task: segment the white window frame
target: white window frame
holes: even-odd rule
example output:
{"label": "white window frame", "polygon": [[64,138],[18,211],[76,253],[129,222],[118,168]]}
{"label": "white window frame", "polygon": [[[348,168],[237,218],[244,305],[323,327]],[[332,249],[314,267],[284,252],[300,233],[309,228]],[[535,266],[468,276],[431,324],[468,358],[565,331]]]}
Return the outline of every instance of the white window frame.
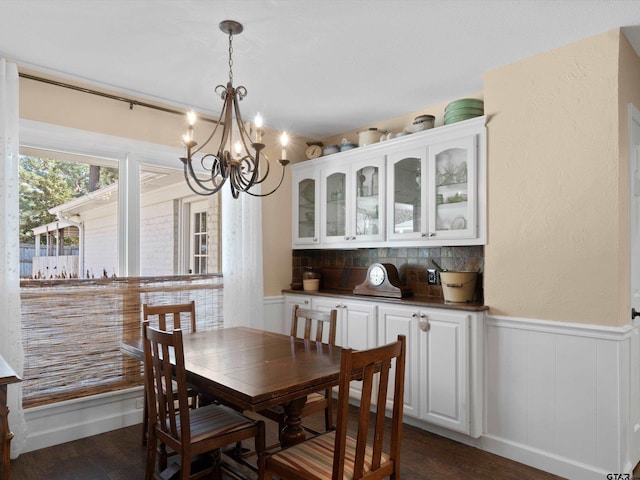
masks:
{"label": "white window frame", "polygon": [[25,119],[20,119],[20,145],[49,151],[76,154],[116,160],[119,166],[118,201],[118,276],[140,276],[140,217],[141,205],[140,194],[141,190],[140,175],[141,165],[146,164],[177,170],[183,169],[179,159],[183,153],[182,149],[120,137]]}
{"label": "white window frame", "polygon": [[[209,202],[206,200],[200,200],[202,201],[190,202],[189,229],[189,270],[196,275],[203,272],[195,272],[195,260],[196,256],[207,259],[207,273],[213,273],[208,271],[209,269],[209,264],[208,259],[210,255],[209,249],[211,245],[209,241],[210,237],[209,229],[211,228],[207,218],[207,229],[205,233],[207,240],[207,255],[202,255],[197,252],[195,248],[196,228],[196,224],[195,219],[198,214],[203,214],[207,215],[209,212]],[[198,235],[202,235],[201,231]]]}

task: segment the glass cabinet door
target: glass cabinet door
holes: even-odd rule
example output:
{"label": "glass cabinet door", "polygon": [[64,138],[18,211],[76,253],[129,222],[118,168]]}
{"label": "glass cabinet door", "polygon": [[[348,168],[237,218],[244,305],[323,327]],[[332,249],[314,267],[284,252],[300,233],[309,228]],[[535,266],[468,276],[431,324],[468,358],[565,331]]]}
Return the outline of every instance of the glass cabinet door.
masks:
{"label": "glass cabinet door", "polygon": [[433,208],[430,217],[430,237],[443,238],[467,238],[475,235],[476,221],[475,198],[475,136],[470,136],[458,140],[431,145],[429,157],[433,172],[432,179],[434,184],[432,190],[435,196],[430,198]]}
{"label": "glass cabinet door", "polygon": [[329,175],[325,178],[325,188],[326,196],[324,197],[325,203],[325,232],[327,239],[336,239],[345,240],[347,228],[346,219],[346,172],[336,172]]}
{"label": "glass cabinet door", "polygon": [[294,197],[293,213],[294,219],[293,243],[299,245],[319,243],[319,238],[318,225],[319,225],[317,200],[318,196],[318,186],[317,172],[303,172],[295,174],[293,179]]}
{"label": "glass cabinet door", "polygon": [[390,209],[388,213],[388,237],[392,239],[411,238],[421,238],[425,236],[427,228],[426,221],[427,215],[425,202],[426,198],[426,152],[417,151],[394,154],[390,159],[389,168],[388,193],[390,197]]}
{"label": "glass cabinet door", "polygon": [[350,204],[352,208],[352,235],[355,241],[380,241],[384,239],[385,233],[384,228],[385,184],[385,156],[357,162],[353,165],[351,180],[354,200]]}

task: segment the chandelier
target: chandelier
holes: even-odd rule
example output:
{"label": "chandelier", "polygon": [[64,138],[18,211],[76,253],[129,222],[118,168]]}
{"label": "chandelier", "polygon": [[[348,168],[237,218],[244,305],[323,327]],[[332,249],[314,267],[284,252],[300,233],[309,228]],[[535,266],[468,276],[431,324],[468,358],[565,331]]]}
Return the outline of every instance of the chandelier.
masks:
{"label": "chandelier", "polygon": [[[282,153],[278,162],[282,167],[282,175],[277,186],[267,193],[257,193],[249,190],[265,181],[270,171],[269,158],[262,152],[266,145],[262,143],[263,127],[262,119],[258,113],[252,124],[244,124],[238,104],[248,93],[244,86],[233,87],[232,56],[233,50],[232,45],[233,35],[243,32],[243,26],[238,21],[226,20],[219,24],[220,30],[228,35],[228,51],[229,79],[226,85],[216,85],[215,92],[224,101],[220,117],[208,139],[198,148],[193,136],[196,113],[192,111],[187,113],[188,131],[181,137],[186,150],[186,157],[179,158],[183,163],[185,180],[192,191],[202,196],[216,194],[228,181],[233,198],[239,198],[240,191],[259,198],[270,195],[279,188],[283,181],[287,163],[286,146],[288,139],[286,132],[281,135]],[[208,153],[195,157],[215,136],[221,125],[220,142],[216,153]],[[197,173],[192,165],[194,161],[199,162],[204,172]]]}

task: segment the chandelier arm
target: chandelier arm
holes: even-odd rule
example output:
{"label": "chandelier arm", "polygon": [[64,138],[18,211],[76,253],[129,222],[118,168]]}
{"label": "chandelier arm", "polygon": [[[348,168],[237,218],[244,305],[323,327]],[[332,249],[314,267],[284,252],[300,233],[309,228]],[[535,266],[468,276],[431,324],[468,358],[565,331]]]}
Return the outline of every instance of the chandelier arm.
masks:
{"label": "chandelier arm", "polygon": [[[197,153],[211,141],[217,132],[218,129],[221,124],[223,125],[223,131],[226,127],[225,124],[222,120],[222,115],[221,115],[213,130],[209,136],[198,148],[191,152],[191,157]],[[223,113],[227,102],[226,98],[223,107]],[[225,87],[222,85],[219,85],[215,88],[221,87]]]}
{"label": "chandelier arm", "polygon": [[[221,160],[214,155],[209,154],[202,158],[201,162],[203,162],[205,158],[209,156],[214,158],[213,166],[211,170],[211,178],[207,179],[203,179],[199,178],[194,169],[191,160],[183,159],[184,165],[184,175],[191,190],[201,195],[210,195],[220,191],[226,180],[226,176],[222,174],[223,170]],[[192,186],[192,181],[203,191],[207,193],[200,193]],[[213,188],[206,185],[205,182],[213,184]],[[220,182],[216,181],[217,176],[222,179]],[[220,171],[220,175],[216,175],[216,171]]]}
{"label": "chandelier arm", "polygon": [[231,177],[231,182],[237,190],[245,192],[253,185],[251,179],[246,177],[245,169],[243,168],[243,164],[246,163],[246,156],[245,159],[239,160],[237,164],[233,165],[233,167],[230,173]]}
{"label": "chandelier arm", "polygon": [[248,190],[244,192],[248,194],[255,197],[265,197],[270,195],[277,191],[282,184],[285,176],[285,165],[283,165],[282,168],[282,174],[279,182],[278,185],[273,188],[270,192],[266,193],[262,193],[260,194],[254,193]]}

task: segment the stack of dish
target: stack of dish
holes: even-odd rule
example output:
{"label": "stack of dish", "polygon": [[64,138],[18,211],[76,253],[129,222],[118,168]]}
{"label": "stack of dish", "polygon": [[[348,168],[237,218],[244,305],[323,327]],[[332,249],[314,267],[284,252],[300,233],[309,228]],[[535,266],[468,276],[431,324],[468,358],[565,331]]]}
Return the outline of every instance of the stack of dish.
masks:
{"label": "stack of dish", "polygon": [[484,108],[483,99],[465,98],[451,102],[445,107],[444,124],[450,124],[484,115]]}

